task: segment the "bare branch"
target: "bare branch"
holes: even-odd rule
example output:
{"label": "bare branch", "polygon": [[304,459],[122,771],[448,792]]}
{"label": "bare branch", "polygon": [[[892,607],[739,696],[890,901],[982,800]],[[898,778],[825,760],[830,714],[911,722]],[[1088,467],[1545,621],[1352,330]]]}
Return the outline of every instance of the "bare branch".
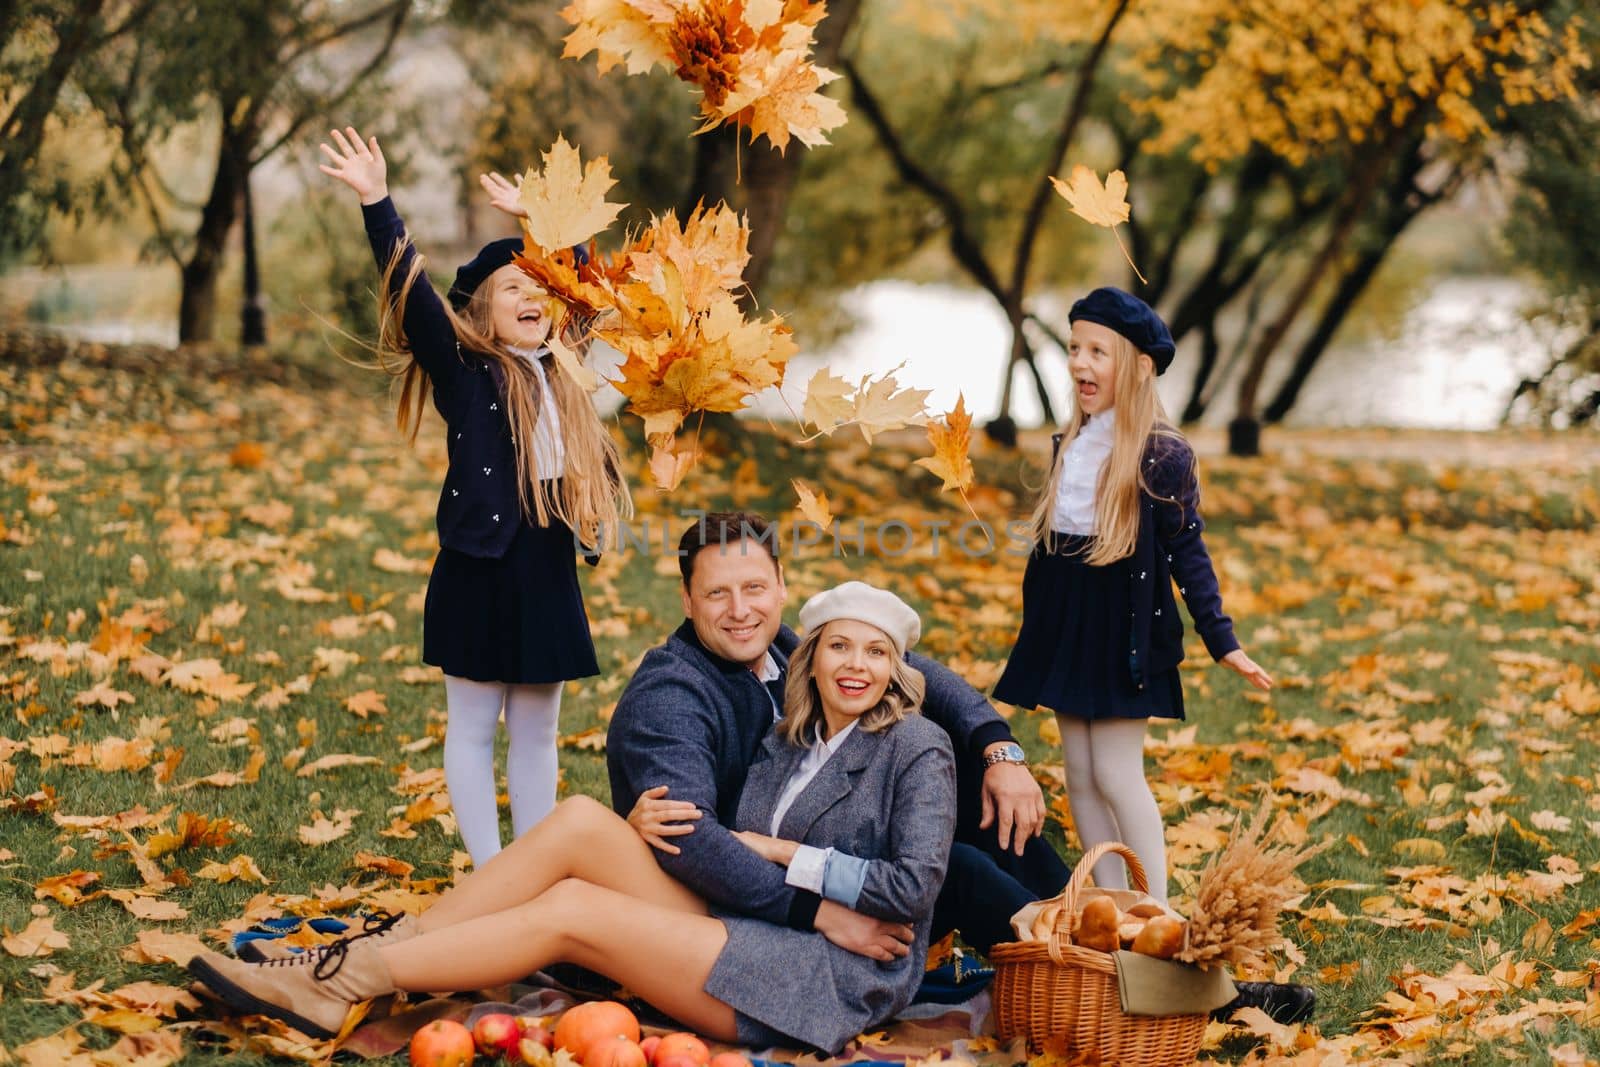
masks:
{"label": "bare branch", "polygon": [[931,198],[945,219],[949,230],[949,245],[956,260],[982,287],[1004,305],[1005,293],[998,276],[988,261],[976,236],[972,233],[965,209],[948,185],[910,157],[901,138],[891,125],[882,107],[851,59],[845,58],[839,64],[851,88],[852,102],[872,127],[880,144],[889,155],[903,181]]}

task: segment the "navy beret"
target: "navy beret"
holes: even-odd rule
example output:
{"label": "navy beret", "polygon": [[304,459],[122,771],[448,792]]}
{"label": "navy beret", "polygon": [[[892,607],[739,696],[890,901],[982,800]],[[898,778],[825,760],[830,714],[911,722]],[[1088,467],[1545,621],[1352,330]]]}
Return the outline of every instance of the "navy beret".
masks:
{"label": "navy beret", "polygon": [[[521,238],[504,238],[489,243],[470,261],[460,267],[448,293],[449,301],[455,310],[460,311],[469,301],[474,291],[495,271],[513,262],[514,258],[522,252],[524,246]],[[589,261],[589,250],[581,245],[573,246],[575,264],[580,267]]]}
{"label": "navy beret", "polygon": [[521,238],[503,238],[486,244],[474,258],[460,267],[448,292],[449,303],[458,312],[469,302],[474,291],[497,270],[512,263],[514,257],[522,252],[523,243]]}
{"label": "navy beret", "polygon": [[1069,323],[1083,320],[1099,324],[1113,330],[1128,340],[1135,348],[1151,357],[1158,375],[1164,372],[1173,361],[1175,346],[1168,327],[1151,307],[1136,296],[1115,287],[1101,287],[1074,303],[1069,313]]}

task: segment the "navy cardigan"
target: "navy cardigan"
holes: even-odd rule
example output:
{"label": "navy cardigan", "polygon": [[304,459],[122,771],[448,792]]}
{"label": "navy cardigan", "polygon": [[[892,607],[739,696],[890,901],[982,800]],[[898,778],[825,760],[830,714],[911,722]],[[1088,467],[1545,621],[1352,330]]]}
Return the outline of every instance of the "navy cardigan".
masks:
{"label": "navy cardigan", "polygon": [[[1202,538],[1204,524],[1199,512],[1199,491],[1192,448],[1182,439],[1153,434],[1145,447],[1145,481],[1151,491],[1141,493],[1142,514],[1134,553],[1126,562],[1128,579],[1134,586],[1131,598],[1134,617],[1130,635],[1129,668],[1134,687],[1142,689],[1149,678],[1176,666],[1184,657],[1182,624],[1173,594],[1174,579],[1208,652],[1218,661],[1239,647],[1230,618],[1224,614],[1216,574]],[[1052,436],[1053,453],[1059,450],[1062,434]]]}
{"label": "navy cardigan", "polygon": [[[691,834],[673,839],[681,854],[656,853],[662,869],[716,907],[801,929],[811,929],[821,897],[786,884],[786,870],[759,857],[731,834],[747,775],[774,723],[774,702],[782,706],[781,685],[764,686],[747,667],[716,655],[702,646],[687,619],[665,643],[647,652],[618,702],[608,727],[606,753],[613,808],[625,816],[645,789],[666,784],[669,799],[693,801],[703,814]],[[922,713],[948,732],[958,763],[981,764],[982,750],[995,741],[1013,740],[1009,728],[983,696],[942,664],[912,652],[907,661],[924,674],[927,683]],[[783,669],[800,639],[791,628],[782,626],[769,651]]]}
{"label": "navy cardigan", "polygon": [[[496,365],[462,350],[439,297],[424,273],[417,278],[407,298],[403,326],[412,353],[431,381],[434,404],[446,423],[449,466],[437,507],[436,520],[441,546],[473,557],[498,559],[505,554],[522,520],[515,448],[505,407],[503,373]],[[405,227],[390,198],[362,207],[369,242],[380,269],[386,269],[398,246],[401,258],[392,275],[395,293],[406,278],[417,253],[405,237]]]}

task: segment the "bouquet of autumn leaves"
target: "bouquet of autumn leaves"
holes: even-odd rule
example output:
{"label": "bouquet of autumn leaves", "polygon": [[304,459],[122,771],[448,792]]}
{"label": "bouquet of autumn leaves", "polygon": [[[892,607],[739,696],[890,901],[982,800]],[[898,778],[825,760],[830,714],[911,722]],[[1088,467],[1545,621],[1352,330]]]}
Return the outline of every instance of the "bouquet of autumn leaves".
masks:
{"label": "bouquet of autumn leaves", "polygon": [[[775,312],[764,319],[746,319],[735,298],[748,258],[748,225],[726,205],[696,209],[681,225],[674,212],[652,217],[648,227],[629,235],[617,252],[601,254],[593,238],[612,224],[625,205],[605,200],[614,182],[605,156],[583,164],[576,149],[560,137],[543,156],[543,168],[530,167],[518,185],[524,248],[516,263],[565,305],[548,342],[563,371],[593,391],[601,382],[563,342],[562,331],[573,320],[584,327],[584,336],[601,338],[625,357],[614,385],[628,400],[629,410],[642,417],[652,452],[650,467],[658,488],[675,489],[698,455],[694,445],[679,445],[676,434],[691,413],[738,411],[753,394],[782,382],[787,362],[796,350],[789,328]],[[578,245],[587,247],[587,258],[576,253]]]}

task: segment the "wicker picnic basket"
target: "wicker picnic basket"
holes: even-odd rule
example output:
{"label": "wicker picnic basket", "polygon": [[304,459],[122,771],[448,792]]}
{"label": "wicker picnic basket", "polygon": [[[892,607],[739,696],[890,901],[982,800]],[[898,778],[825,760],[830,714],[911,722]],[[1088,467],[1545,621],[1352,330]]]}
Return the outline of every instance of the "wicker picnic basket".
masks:
{"label": "wicker picnic basket", "polygon": [[1148,877],[1133,851],[1121,843],[1106,843],[1086,851],[1059,897],[1062,905],[1048,940],[996,944],[989,955],[996,972],[993,995],[998,1035],[1003,1041],[1022,1036],[1036,1052],[1047,1038],[1063,1034],[1070,1051],[1099,1055],[1099,1062],[1124,1067],[1179,1067],[1193,1062],[1202,1042],[1207,1015],[1129,1016],[1121,1011],[1114,960],[1112,954],[1071,944],[1069,925],[1082,890],[1092,883],[1091,869],[1100,858],[1113,852],[1125,858],[1135,890],[1148,891]]}

